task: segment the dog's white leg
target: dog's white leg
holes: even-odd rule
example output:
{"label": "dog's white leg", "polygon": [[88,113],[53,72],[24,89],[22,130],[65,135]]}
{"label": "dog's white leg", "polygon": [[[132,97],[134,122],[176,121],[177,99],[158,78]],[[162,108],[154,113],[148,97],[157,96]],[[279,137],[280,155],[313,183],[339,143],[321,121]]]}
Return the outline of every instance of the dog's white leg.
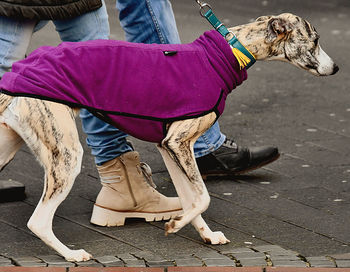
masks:
{"label": "dog's white leg", "polygon": [[197,216],[206,210],[210,202],[209,195],[206,189],[204,184],[197,180],[195,184],[192,184],[188,177],[181,167],[177,164],[168,150],[162,147],[157,146],[162,156],[175,187],[180,200],[184,211],[183,215],[178,216],[171,220],[166,225],[166,233],[174,233],[181,229],[184,226],[189,223]]}
{"label": "dog's white leg", "polygon": [[192,220],[192,224],[199,233],[201,237],[206,243],[213,244],[225,244],[230,242],[221,231],[217,231],[213,232],[208,226],[200,214],[199,216],[198,216]]}
{"label": "dog's white leg", "polygon": [[23,143],[23,141],[19,135],[13,130],[4,123],[2,123],[2,116],[0,116],[0,171],[10,162],[16,153]]}
{"label": "dog's white leg", "polygon": [[220,232],[212,232],[202,218],[200,214],[206,210],[210,202],[210,198],[195,161],[193,146],[198,137],[211,126],[215,119],[215,114],[213,113],[199,118],[175,122],[170,126],[166,137],[158,148],[163,158],[174,184],[184,210],[184,214],[169,221],[166,225],[166,233],[174,233],[190,222],[194,225],[204,241],[214,244],[223,244],[230,241]]}
{"label": "dog's white leg", "polygon": [[64,105],[35,99],[23,98],[16,98],[14,103],[3,113],[7,124],[17,132],[25,141],[36,157],[44,168],[45,172],[44,189],[43,194],[33,214],[28,222],[29,229],[48,245],[58,252],[69,261],[85,261],[90,259],[92,256],[83,250],[72,250],[67,247],[57,239],[52,230],[52,221],[56,210],[60,203],[65,199],[73,185],[75,178],[80,172],[81,163],[83,151],[80,143],[73,113],[71,109]]}

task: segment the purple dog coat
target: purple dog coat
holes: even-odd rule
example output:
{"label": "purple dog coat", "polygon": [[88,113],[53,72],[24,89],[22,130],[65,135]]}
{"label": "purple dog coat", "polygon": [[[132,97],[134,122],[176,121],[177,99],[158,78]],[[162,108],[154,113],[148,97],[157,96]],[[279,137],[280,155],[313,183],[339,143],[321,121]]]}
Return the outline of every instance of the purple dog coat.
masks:
{"label": "purple dog coat", "polygon": [[49,100],[66,104],[75,107],[81,107],[86,108],[100,118],[127,133],[140,139],[152,142],[161,142],[166,134],[166,124],[174,121],[202,116],[211,112],[216,112],[218,116],[223,112],[227,95],[247,78],[246,69],[240,70],[239,65],[228,43],[218,32],[213,30],[207,32],[192,43],[171,45],[167,44],[141,44],[110,40],[98,40],[75,43],[65,42],[56,47],[45,46],[37,49],[25,59],[14,63],[11,72],[5,73],[0,83],[1,92],[15,96],[25,96]]}

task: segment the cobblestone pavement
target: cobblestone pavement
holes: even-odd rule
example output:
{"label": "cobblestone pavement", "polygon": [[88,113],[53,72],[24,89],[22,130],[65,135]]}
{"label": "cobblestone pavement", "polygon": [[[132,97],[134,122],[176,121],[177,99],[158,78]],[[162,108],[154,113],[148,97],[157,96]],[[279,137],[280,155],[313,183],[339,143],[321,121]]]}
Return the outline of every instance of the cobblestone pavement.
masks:
{"label": "cobblestone pavement", "polygon": [[266,268],[254,267],[244,268],[222,267],[177,267],[155,268],[127,268],[109,267],[109,268],[81,267],[68,268],[56,267],[0,267],[0,272],[335,272],[349,272],[350,269],[345,269],[339,268],[335,269],[321,268],[285,268],[281,267],[277,268]]}
{"label": "cobblestone pavement", "polygon": [[[300,15],[313,23],[320,34],[322,47],[333,57],[340,67],[340,72],[333,77],[317,78],[286,64],[280,63],[257,63],[249,70],[249,80],[235,91],[227,100],[227,107],[220,121],[222,129],[226,134],[234,137],[239,144],[247,146],[277,145],[282,153],[281,158],[272,164],[244,176],[213,179],[205,181],[211,196],[211,206],[203,216],[213,230],[222,230],[232,243],[226,245],[214,246],[204,244],[191,226],[187,226],[175,235],[164,236],[164,222],[144,222],[140,220],[128,220],[124,227],[108,228],[94,226],[89,223],[92,206],[100,187],[96,170],[88,148],[84,145],[85,153],[81,172],[67,200],[59,207],[54,222],[54,231],[59,238],[72,249],[84,248],[95,256],[94,260],[84,263],[68,263],[46,246],[27,229],[26,224],[42,193],[43,172],[26,147],[22,148],[11,163],[0,174],[0,180],[15,180],[24,184],[27,196],[25,200],[0,204],[0,272],[32,266],[34,271],[40,271],[40,267],[65,267],[72,271],[81,271],[87,266],[93,271],[108,271],[107,267],[139,267],[143,271],[151,267],[154,271],[213,271],[280,272],[329,271],[347,271],[340,268],[350,268],[350,159],[350,125],[349,81],[350,0],[233,0],[210,1],[219,17],[228,25],[239,25],[262,15],[290,12]],[[173,4],[182,40],[188,43],[210,27],[198,14],[197,5],[187,0],[175,0]],[[176,195],[158,151],[153,145],[134,140],[134,144],[144,160],[152,166],[154,179],[160,191],[167,195]],[[53,45],[60,42],[52,25],[50,25],[34,36],[31,46],[31,50],[45,44]],[[107,2],[113,39],[124,39],[116,18],[113,0]],[[197,270],[193,267],[208,267]]]}
{"label": "cobblestone pavement", "polygon": [[141,251],[134,253],[124,253],[122,254],[97,257],[91,261],[78,263],[68,262],[60,256],[56,255],[50,255],[31,257],[22,257],[0,256],[0,267],[12,267],[16,266],[23,267],[261,267],[265,268],[270,267],[283,267],[304,268],[308,267],[327,268],[343,268],[350,267],[350,254],[345,254],[326,256],[310,257],[304,256],[293,251],[284,249],[275,245],[263,245],[254,247],[234,248],[230,250],[220,252],[210,251],[204,251],[190,255],[175,254],[170,257],[166,257],[145,251]]}

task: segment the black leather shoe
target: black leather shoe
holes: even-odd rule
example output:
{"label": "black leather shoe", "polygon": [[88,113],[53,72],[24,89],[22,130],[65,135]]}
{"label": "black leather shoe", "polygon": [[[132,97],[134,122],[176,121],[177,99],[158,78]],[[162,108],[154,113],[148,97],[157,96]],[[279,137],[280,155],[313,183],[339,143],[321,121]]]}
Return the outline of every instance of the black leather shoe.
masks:
{"label": "black leather shoe", "polygon": [[196,159],[201,174],[204,179],[209,176],[220,176],[237,175],[259,168],[278,159],[280,155],[278,149],[279,148],[267,146],[249,148],[239,147],[230,139],[226,139],[223,145],[215,151],[202,157]]}

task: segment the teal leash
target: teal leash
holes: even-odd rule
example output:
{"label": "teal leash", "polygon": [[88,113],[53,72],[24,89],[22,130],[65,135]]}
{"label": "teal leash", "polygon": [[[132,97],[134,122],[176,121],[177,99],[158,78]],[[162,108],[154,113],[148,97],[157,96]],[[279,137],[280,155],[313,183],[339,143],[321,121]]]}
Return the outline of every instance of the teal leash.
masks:
{"label": "teal leash", "polygon": [[237,49],[250,59],[250,62],[246,65],[246,69],[250,68],[256,61],[255,57],[240,43],[235,34],[228,30],[224,24],[217,18],[209,4],[201,2],[200,0],[196,0],[196,1],[200,7],[200,12],[201,16],[207,19],[208,21],[214,28],[216,30],[221,34],[232,47]]}

